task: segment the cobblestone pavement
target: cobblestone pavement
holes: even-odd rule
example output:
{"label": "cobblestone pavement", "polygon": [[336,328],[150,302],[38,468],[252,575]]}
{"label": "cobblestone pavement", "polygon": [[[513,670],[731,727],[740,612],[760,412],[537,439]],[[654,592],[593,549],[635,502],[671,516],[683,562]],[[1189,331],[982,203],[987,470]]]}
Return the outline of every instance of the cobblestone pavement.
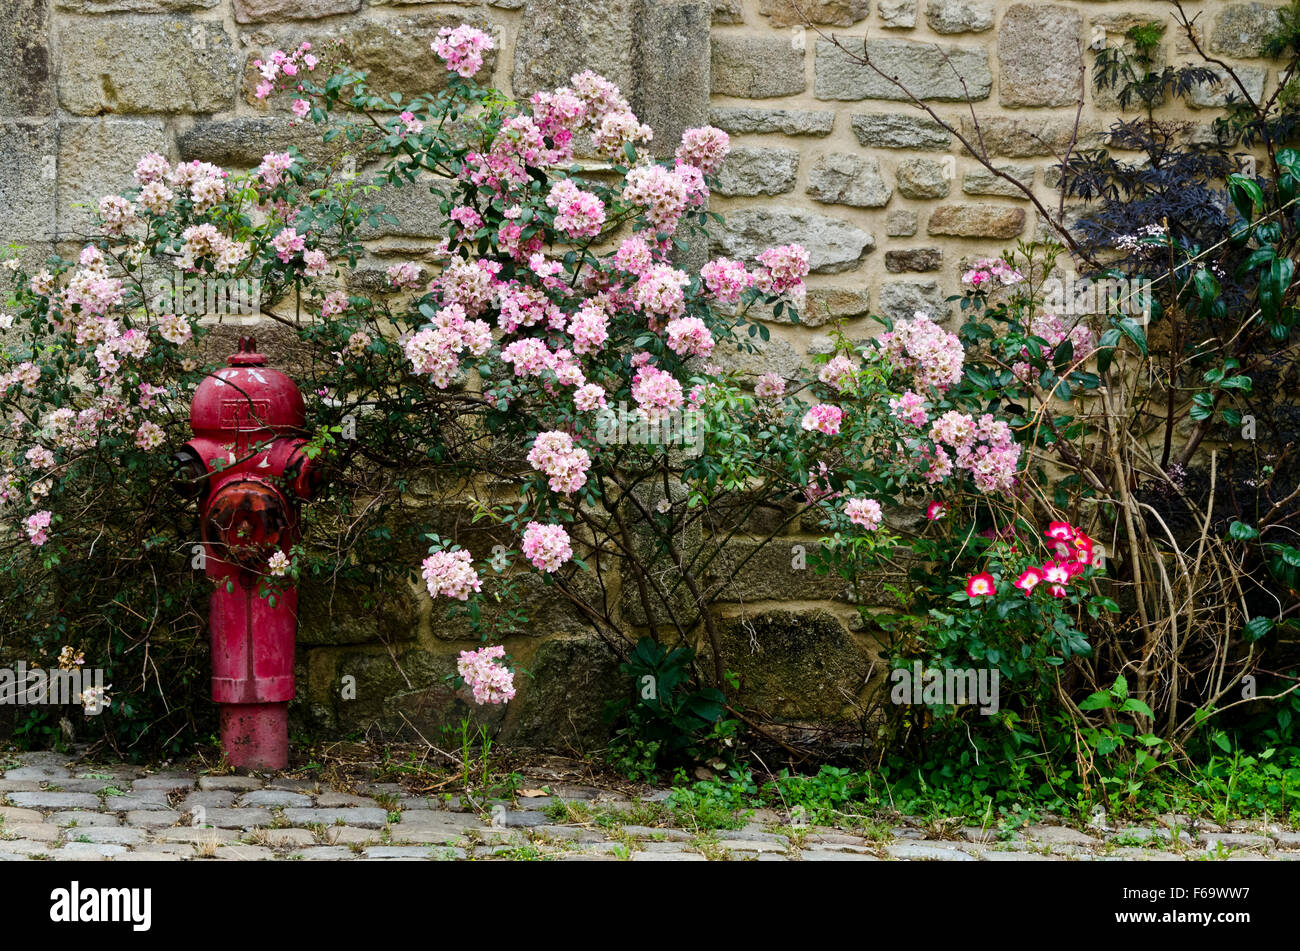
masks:
{"label": "cobblestone pavement", "polygon": [[1147,826],[1082,832],[1062,825],[1029,825],[1005,840],[991,830],[951,825],[947,838],[927,838],[924,826],[882,825],[869,837],[828,828],[791,826],[789,817],[759,809],[741,829],[704,832],[662,825],[661,791],[638,801],[616,791],[564,783],[527,791],[511,802],[471,804],[456,797],[415,797],[395,783],[364,783],[345,793],[302,779],[148,771],[127,766],[67,768],[65,758],[53,753],[25,753],[0,779],[0,861],[52,859],[101,861],[256,860],[516,860],[695,861],[718,860],[795,861],[947,861],[1300,860],[1300,832],[1261,822],[1234,822],[1227,828],[1167,815]]}

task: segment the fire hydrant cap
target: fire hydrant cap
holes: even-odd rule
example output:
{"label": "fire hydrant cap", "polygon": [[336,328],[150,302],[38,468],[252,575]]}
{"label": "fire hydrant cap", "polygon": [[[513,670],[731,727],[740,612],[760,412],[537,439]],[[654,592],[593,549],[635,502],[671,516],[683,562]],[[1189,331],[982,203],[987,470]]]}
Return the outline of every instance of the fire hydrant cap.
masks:
{"label": "fire hydrant cap", "polygon": [[238,343],[238,351],[228,358],[228,366],[255,366],[266,365],[266,356],[256,351],[256,342],[255,337],[240,337]]}

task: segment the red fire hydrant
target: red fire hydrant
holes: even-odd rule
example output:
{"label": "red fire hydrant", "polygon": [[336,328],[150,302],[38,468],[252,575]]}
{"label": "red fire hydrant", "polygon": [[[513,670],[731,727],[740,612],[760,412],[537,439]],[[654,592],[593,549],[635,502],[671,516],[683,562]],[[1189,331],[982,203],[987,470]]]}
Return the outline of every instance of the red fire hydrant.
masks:
{"label": "red fire hydrant", "polygon": [[283,372],[267,367],[252,338],[242,338],[228,365],[200,383],[193,398],[190,420],[195,437],[176,454],[178,491],[199,499],[205,573],[215,586],[209,602],[213,699],[220,707],[221,742],[231,765],[259,769],[282,769],[288,765],[287,707],[295,692],[293,671],[297,612],[297,590],[275,585],[274,603],[260,592],[268,578],[268,559],[277,551],[287,552],[299,538],[298,502],[312,497],[320,478],[321,468],[304,454],[305,405],[297,387]]}

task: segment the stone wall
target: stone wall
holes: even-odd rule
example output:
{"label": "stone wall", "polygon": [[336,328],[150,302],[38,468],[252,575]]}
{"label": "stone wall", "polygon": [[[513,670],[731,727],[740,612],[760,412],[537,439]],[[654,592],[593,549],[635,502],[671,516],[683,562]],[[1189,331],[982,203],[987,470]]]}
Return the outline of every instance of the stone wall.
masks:
{"label": "stone wall", "polygon": [[[377,88],[419,92],[442,75],[427,45],[438,28],[464,21],[492,31],[498,42],[487,68],[492,82],[519,98],[589,67],[617,81],[656,133],[655,152],[669,155],[683,129],[709,121],[733,134],[733,152],[721,174],[712,207],[728,216],[716,250],[745,256],[771,244],[798,241],[811,249],[813,272],[804,327],[773,320],[773,337],[763,354],[731,358],[750,373],[792,369],[827,343],[825,324],[841,317],[857,335],[869,334],[868,311],[904,318],[918,309],[944,314],[964,262],[1034,236],[1043,228],[1030,203],[984,168],[889,81],[849,61],[828,36],[859,50],[966,134],[978,116],[983,144],[998,164],[1054,205],[1052,164],[1071,138],[1081,89],[1080,145],[1095,145],[1118,111],[1113,96],[1092,92],[1090,47],[1148,19],[1169,22],[1162,55],[1172,63],[1192,58],[1169,18],[1170,4],[1148,0],[1017,2],[1002,0],[653,0],[501,0],[464,4],[400,0],[5,0],[0,22],[0,238],[28,244],[32,256],[73,251],[89,216],[82,204],[128,185],[137,156],[150,150],[247,169],[291,142],[311,156],[320,144],[289,125],[288,99],[255,100],[252,60],[278,46],[342,37]],[[737,576],[724,598],[722,635],[751,700],[786,718],[836,717],[859,695],[876,648],[852,623],[857,613],[837,585],[794,571],[790,552],[814,539],[797,531]],[[345,733],[376,721],[435,725],[455,719],[464,706],[440,681],[467,643],[414,592],[376,610],[320,603],[304,616],[300,674],[305,722]],[[508,738],[552,743],[597,732],[599,696],[618,689],[610,657],[572,615],[542,611],[535,630],[509,647],[534,676],[500,719]],[[1272,6],[1190,0],[1208,50],[1233,62],[1244,80],[1261,90],[1277,81],[1276,68],[1255,55],[1275,19]],[[427,199],[407,190],[389,198],[401,221],[369,232],[370,270],[423,251],[438,227]],[[1223,89],[1207,89],[1167,112],[1205,128],[1224,101]],[[357,700],[341,699],[340,682],[355,676]]]}

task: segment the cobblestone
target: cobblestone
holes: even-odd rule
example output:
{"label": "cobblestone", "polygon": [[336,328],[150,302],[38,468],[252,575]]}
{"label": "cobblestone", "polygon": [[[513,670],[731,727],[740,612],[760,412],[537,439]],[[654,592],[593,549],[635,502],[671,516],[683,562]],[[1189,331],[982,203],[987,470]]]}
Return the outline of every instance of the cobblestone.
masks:
{"label": "cobblestone", "polygon": [[[1274,823],[1232,822],[1228,832],[1194,816],[1160,816],[1153,823],[1099,832],[1046,823],[1026,827],[1004,840],[998,830],[963,826],[960,840],[932,839],[916,824],[902,819],[888,841],[877,842],[833,827],[814,827],[793,838],[778,830],[790,819],[787,813],[756,809],[741,829],[712,831],[632,824],[607,828],[579,822],[551,823],[545,808],[556,801],[582,799],[599,812],[618,814],[640,806],[619,792],[540,781],[553,795],[473,802],[477,812],[451,811],[461,800],[406,794],[397,784],[366,784],[351,792],[323,789],[313,781],[242,776],[198,776],[181,772],[147,775],[131,783],[132,767],[110,767],[74,776],[48,757],[30,760],[23,754],[23,763],[8,772],[45,779],[4,779],[4,783],[99,784],[130,791],[102,798],[89,792],[38,788],[6,791],[11,805],[0,806],[0,862],[45,859],[80,861],[374,861],[493,860],[692,862],[723,859],[742,861],[870,862],[877,861],[1192,861],[1218,857],[1233,861],[1300,861],[1300,832]],[[179,810],[168,806],[168,794],[177,789],[188,790]],[[663,800],[662,791],[641,797],[642,802]],[[400,821],[389,824],[389,807],[398,812]],[[193,810],[206,825],[190,825]],[[1197,839],[1182,830],[1200,830]]]}
{"label": "cobblestone", "polygon": [[335,825],[348,825],[365,828],[382,828],[387,822],[387,813],[381,808],[359,808],[289,808],[284,810],[284,817],[292,825],[310,825],[314,824]]}

